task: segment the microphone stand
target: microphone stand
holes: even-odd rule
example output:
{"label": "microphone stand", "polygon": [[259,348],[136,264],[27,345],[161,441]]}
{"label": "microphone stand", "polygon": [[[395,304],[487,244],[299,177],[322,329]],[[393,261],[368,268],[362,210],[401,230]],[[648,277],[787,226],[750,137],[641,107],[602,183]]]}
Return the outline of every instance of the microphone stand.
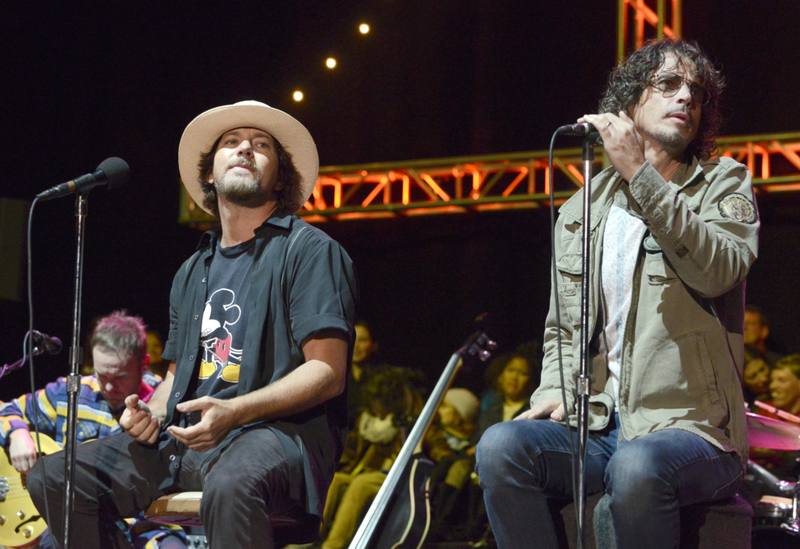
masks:
{"label": "microphone stand", "polygon": [[65,452],[65,470],[63,536],[62,549],[69,549],[71,520],[74,503],[75,462],[77,421],[77,400],[80,387],[80,368],[82,360],[82,350],[80,344],[80,332],[85,224],[88,207],[86,193],[79,192],[76,197],[76,252],[72,344],[70,350],[71,373],[67,378],[67,394],[68,398],[67,421]]}
{"label": "microphone stand", "polygon": [[20,359],[12,364],[8,364],[4,365],[0,371],[0,378],[2,378],[5,374],[23,367],[25,362],[28,360],[29,356],[39,356],[45,352],[44,348],[34,344],[33,348],[30,354],[26,354]]}
{"label": "microphone stand", "polygon": [[594,145],[599,136],[595,131],[589,133],[583,141],[582,156],[584,183],[582,267],[581,308],[580,371],[576,383],[577,424],[578,438],[577,466],[578,470],[577,494],[575,494],[576,517],[578,536],[578,549],[586,548],[586,493],[585,458],[588,439],[588,409],[591,384],[591,378],[589,374],[588,356],[589,344],[591,336],[589,332],[590,276],[591,253],[590,244],[591,222],[590,218],[592,166],[594,159]]}

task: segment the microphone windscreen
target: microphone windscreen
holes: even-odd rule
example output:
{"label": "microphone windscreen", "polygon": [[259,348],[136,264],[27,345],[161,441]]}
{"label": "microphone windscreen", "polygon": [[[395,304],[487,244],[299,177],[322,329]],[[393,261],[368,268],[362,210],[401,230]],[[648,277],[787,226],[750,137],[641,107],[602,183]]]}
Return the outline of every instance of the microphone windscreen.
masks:
{"label": "microphone windscreen", "polygon": [[123,159],[116,157],[110,157],[105,160],[98,166],[97,171],[102,171],[105,175],[107,179],[107,187],[110,189],[122,186],[128,180],[129,174],[129,165]]}

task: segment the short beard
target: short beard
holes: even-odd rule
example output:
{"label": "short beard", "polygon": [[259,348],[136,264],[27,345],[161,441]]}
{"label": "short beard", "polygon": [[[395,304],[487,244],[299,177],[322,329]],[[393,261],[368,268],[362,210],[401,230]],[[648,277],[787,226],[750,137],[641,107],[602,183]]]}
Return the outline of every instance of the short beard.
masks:
{"label": "short beard", "polygon": [[657,142],[667,154],[674,158],[683,158],[690,143],[678,132],[668,134],[664,132],[654,133],[647,132],[640,130],[643,133]]}
{"label": "short beard", "polygon": [[260,207],[271,200],[275,200],[274,193],[259,186],[264,172],[253,163],[247,162],[247,166],[255,170],[255,176],[241,176],[228,170],[239,163],[239,159],[234,159],[225,167],[226,171],[220,180],[214,183],[215,188],[219,196],[234,204],[245,207],[252,208]]}

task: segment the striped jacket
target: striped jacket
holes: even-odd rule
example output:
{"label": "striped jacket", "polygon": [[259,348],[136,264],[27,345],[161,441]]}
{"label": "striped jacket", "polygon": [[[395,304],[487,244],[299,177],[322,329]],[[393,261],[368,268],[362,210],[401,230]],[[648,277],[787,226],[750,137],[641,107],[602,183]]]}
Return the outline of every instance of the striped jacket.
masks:
{"label": "striped jacket", "polygon": [[[21,428],[33,431],[34,419],[34,406],[38,406],[38,427],[40,432],[54,439],[61,447],[65,446],[67,405],[68,400],[66,378],[62,377],[36,392],[34,400],[29,393],[0,406],[0,445],[7,449],[8,437],[11,431]],[[120,425],[109,405],[102,395],[95,375],[82,376],[78,398],[77,442],[106,437],[122,432]],[[143,401],[148,401],[155,388],[162,381],[159,377],[148,371],[143,375],[138,394]]]}
{"label": "striped jacket", "polygon": [[[29,393],[6,403],[0,405],[0,443],[4,449],[8,450],[8,437],[13,430],[22,428],[33,431],[33,425],[37,422],[40,433],[51,437],[59,446],[64,447],[67,425],[66,421],[68,400],[66,378],[61,377],[35,393],[35,398]],[[122,432],[118,419],[102,395],[96,375],[81,376],[80,388],[78,396],[78,416],[76,438],[78,443],[117,434]],[[185,541],[184,533],[179,528],[150,522],[139,519],[126,519],[127,525],[120,525],[128,530],[133,545],[138,549],[157,549],[159,540],[169,534],[176,535]],[[141,400],[147,402],[162,379],[147,370],[144,374],[137,394]],[[34,420],[34,406],[37,407],[38,418]]]}

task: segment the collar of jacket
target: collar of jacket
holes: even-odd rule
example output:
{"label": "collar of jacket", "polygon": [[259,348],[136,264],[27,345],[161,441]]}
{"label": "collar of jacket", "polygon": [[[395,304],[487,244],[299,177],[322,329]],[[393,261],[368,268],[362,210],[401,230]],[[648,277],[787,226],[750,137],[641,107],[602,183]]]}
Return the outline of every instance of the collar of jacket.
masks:
{"label": "collar of jacket", "polygon": [[[269,217],[255,231],[255,237],[263,237],[270,227],[277,228],[283,230],[291,230],[294,218],[292,214],[281,210],[277,210]],[[222,227],[216,227],[216,228],[206,231],[201,237],[196,250],[200,250],[210,246],[215,247],[222,233]]]}
{"label": "collar of jacket", "polygon": [[[591,193],[592,191],[590,217],[592,229],[596,229],[602,220],[605,210],[609,208],[612,202],[606,198],[616,192],[623,180],[613,167],[608,167],[592,178]],[[677,192],[693,184],[704,177],[704,169],[705,164],[692,157],[690,162],[682,164],[668,184],[674,188]],[[583,205],[584,187],[567,200],[559,209],[559,214],[568,216],[572,222],[581,223],[583,219]],[[707,163],[718,163],[718,161],[712,160]],[[641,168],[637,174],[642,172]]]}

